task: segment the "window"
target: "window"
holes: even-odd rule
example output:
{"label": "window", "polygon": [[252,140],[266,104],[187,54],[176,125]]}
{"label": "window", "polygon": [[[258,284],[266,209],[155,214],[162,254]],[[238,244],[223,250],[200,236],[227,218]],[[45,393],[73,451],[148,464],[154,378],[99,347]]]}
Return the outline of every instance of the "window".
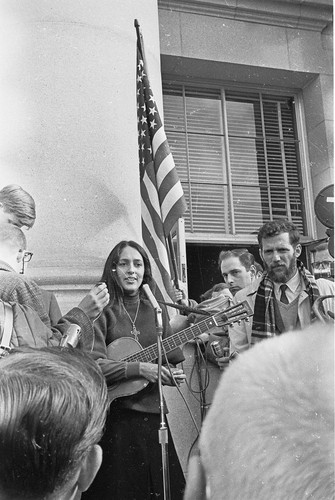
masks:
{"label": "window", "polygon": [[302,234],[306,235],[306,218],[304,208],[304,191],[301,173],[298,136],[295,115],[295,99],[293,95],[273,95],[269,93],[238,89],[220,88],[209,88],[167,83],[163,85],[164,118],[165,128],[189,208],[185,216],[186,236],[199,235],[198,242],[210,234],[218,237],[218,242],[222,235],[247,237],[255,234],[263,223],[274,218],[288,218],[297,226]]}

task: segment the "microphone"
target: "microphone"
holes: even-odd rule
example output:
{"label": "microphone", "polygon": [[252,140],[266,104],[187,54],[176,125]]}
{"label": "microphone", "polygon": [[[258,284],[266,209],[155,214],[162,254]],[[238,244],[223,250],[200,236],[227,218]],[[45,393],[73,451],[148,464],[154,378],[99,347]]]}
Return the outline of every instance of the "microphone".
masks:
{"label": "microphone", "polygon": [[148,284],[143,284],[142,288],[146,295],[149,301],[155,310],[160,309],[161,309]]}
{"label": "microphone", "polygon": [[[162,338],[163,331],[162,310],[159,305],[150,288],[148,284],[143,284],[142,288],[144,291],[155,312],[156,330],[158,337],[158,338]],[[161,355],[160,346],[159,344],[158,351],[158,359],[161,360]],[[160,360],[159,363],[157,364],[160,364]]]}
{"label": "microphone", "polygon": [[161,301],[159,302],[167,306],[175,308],[179,310],[184,313],[188,314],[193,313],[201,315],[209,316],[213,315],[209,312],[201,309],[193,308],[187,306],[174,303],[169,303]]}
{"label": "microphone", "polygon": [[75,348],[77,345],[81,337],[81,328],[79,325],[75,324],[71,324],[67,330],[65,335],[62,338],[60,342],[59,346],[63,348],[66,347],[70,347],[68,346]]}

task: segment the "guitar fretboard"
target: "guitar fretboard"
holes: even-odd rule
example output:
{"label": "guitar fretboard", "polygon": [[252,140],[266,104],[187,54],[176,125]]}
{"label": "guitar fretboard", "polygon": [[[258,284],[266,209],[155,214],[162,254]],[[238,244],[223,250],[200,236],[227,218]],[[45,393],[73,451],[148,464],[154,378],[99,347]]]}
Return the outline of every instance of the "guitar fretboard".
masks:
{"label": "guitar fretboard", "polygon": [[[193,326],[187,328],[168,337],[163,340],[163,350],[167,353],[203,333],[207,332],[211,328],[217,326],[215,318],[218,315],[222,315],[222,313],[217,313],[217,314],[206,318]],[[122,361],[133,362],[150,362],[158,358],[158,349],[157,344],[152,344],[152,345],[122,359]]]}

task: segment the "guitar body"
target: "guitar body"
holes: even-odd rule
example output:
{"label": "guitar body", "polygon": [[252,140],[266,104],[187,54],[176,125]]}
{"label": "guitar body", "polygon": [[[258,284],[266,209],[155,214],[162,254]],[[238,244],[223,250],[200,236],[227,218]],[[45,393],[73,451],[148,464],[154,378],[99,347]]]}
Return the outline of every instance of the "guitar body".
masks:
{"label": "guitar body", "polygon": [[[129,396],[135,394],[145,388],[149,384],[148,380],[142,377],[138,377],[127,380],[123,380],[116,382],[108,387],[108,399],[110,403],[120,397]],[[134,354],[138,353],[143,349],[139,342],[132,338],[128,337],[124,337],[116,340],[107,346],[107,355],[110,360],[119,361],[123,360]]]}
{"label": "guitar body", "polygon": [[[172,326],[176,332],[162,340],[165,354],[169,352],[213,328],[229,325],[239,321],[246,320],[254,314],[247,302],[243,301],[211,316],[206,316],[206,318],[192,326],[185,327],[187,322],[187,318],[182,317],[182,323],[179,322]],[[158,357],[157,343],[143,349],[139,342],[133,338],[129,337],[123,337],[114,341],[107,346],[107,358],[115,361],[136,362],[154,362]],[[127,380],[122,380],[113,384],[108,387],[108,398],[110,403],[117,398],[133,395],[145,388],[150,382],[143,377],[138,377]]]}

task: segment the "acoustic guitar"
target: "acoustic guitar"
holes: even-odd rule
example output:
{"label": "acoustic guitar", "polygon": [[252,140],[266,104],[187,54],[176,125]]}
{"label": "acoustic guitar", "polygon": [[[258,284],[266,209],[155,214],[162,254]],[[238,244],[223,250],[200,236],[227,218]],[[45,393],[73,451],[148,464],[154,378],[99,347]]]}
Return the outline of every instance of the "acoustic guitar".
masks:
{"label": "acoustic guitar", "polygon": [[[207,317],[203,320],[162,340],[163,345],[162,352],[168,353],[183,344],[214,327],[231,325],[247,319],[254,314],[247,302],[245,301]],[[116,340],[107,346],[107,355],[108,359],[116,361],[137,362],[152,362],[156,360],[158,356],[158,347],[156,343],[144,348],[140,344],[137,340],[129,337],[124,337]],[[118,398],[132,395],[142,390],[149,384],[148,380],[142,377],[138,377],[127,380],[123,380],[116,382],[108,387],[108,398],[110,403]]]}

